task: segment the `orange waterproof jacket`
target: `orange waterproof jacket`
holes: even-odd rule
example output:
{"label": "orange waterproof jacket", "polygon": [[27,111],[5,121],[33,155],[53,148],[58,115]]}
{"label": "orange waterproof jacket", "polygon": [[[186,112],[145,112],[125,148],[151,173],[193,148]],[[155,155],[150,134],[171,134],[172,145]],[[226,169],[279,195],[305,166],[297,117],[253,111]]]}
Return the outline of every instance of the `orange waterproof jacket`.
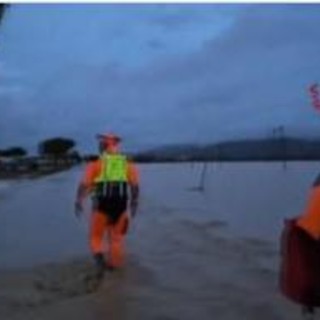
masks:
{"label": "orange waterproof jacket", "polygon": [[306,208],[304,212],[301,217],[299,217],[296,224],[302,228],[315,239],[320,239],[320,175],[316,180],[312,188],[308,199]]}

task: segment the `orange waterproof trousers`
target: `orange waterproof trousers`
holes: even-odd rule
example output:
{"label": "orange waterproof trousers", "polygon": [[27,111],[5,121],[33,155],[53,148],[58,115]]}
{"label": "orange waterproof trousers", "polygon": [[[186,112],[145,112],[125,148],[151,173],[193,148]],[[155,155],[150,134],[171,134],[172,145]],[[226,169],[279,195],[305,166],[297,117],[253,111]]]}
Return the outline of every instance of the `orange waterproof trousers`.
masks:
{"label": "orange waterproof trousers", "polygon": [[[107,215],[103,213],[96,211],[92,213],[91,217],[90,236],[89,234],[90,242],[90,247],[93,254],[104,254],[104,252],[107,252],[107,262],[108,266],[115,267],[121,267],[124,262],[124,237],[127,231],[129,220],[127,213],[123,213],[116,223],[111,223]],[[105,243],[105,236],[107,241]]]}

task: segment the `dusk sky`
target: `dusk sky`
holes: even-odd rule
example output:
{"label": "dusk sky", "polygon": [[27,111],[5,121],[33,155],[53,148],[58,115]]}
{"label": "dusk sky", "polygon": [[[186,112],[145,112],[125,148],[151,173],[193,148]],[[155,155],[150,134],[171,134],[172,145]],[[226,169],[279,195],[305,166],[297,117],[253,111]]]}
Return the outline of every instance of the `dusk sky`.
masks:
{"label": "dusk sky", "polygon": [[35,151],[38,142],[48,137],[63,136],[75,139],[81,151],[87,152],[96,151],[95,134],[105,132],[116,132],[124,138],[124,148],[130,150],[147,148],[170,143],[205,143],[240,138],[271,137],[273,128],[283,124],[287,135],[320,137],[320,112],[313,108],[308,93],[308,86],[320,81],[320,4],[246,4],[146,4],[14,4],[7,11],[0,28],[0,149],[16,145]]}

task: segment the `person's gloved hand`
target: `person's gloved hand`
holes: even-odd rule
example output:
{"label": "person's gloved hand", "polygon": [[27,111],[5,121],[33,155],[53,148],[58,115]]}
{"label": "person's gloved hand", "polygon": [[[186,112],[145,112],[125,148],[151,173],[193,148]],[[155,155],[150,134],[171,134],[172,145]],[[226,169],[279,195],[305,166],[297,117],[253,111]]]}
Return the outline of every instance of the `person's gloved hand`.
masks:
{"label": "person's gloved hand", "polygon": [[80,218],[83,212],[83,206],[82,201],[78,200],[76,200],[74,210],[76,211],[74,211],[77,218]]}

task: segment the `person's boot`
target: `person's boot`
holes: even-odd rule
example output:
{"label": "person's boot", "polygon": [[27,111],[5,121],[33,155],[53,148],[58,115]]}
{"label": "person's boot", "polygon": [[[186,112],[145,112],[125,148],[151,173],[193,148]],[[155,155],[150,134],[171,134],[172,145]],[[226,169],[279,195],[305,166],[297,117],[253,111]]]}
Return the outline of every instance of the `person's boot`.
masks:
{"label": "person's boot", "polygon": [[310,306],[303,306],[302,309],[302,313],[304,317],[304,319],[309,320],[313,320],[315,316],[315,312],[314,307]]}
{"label": "person's boot", "polygon": [[106,267],[106,263],[103,254],[99,253],[97,254],[95,254],[94,257],[96,269],[96,277],[97,279],[101,279],[103,278]]}

